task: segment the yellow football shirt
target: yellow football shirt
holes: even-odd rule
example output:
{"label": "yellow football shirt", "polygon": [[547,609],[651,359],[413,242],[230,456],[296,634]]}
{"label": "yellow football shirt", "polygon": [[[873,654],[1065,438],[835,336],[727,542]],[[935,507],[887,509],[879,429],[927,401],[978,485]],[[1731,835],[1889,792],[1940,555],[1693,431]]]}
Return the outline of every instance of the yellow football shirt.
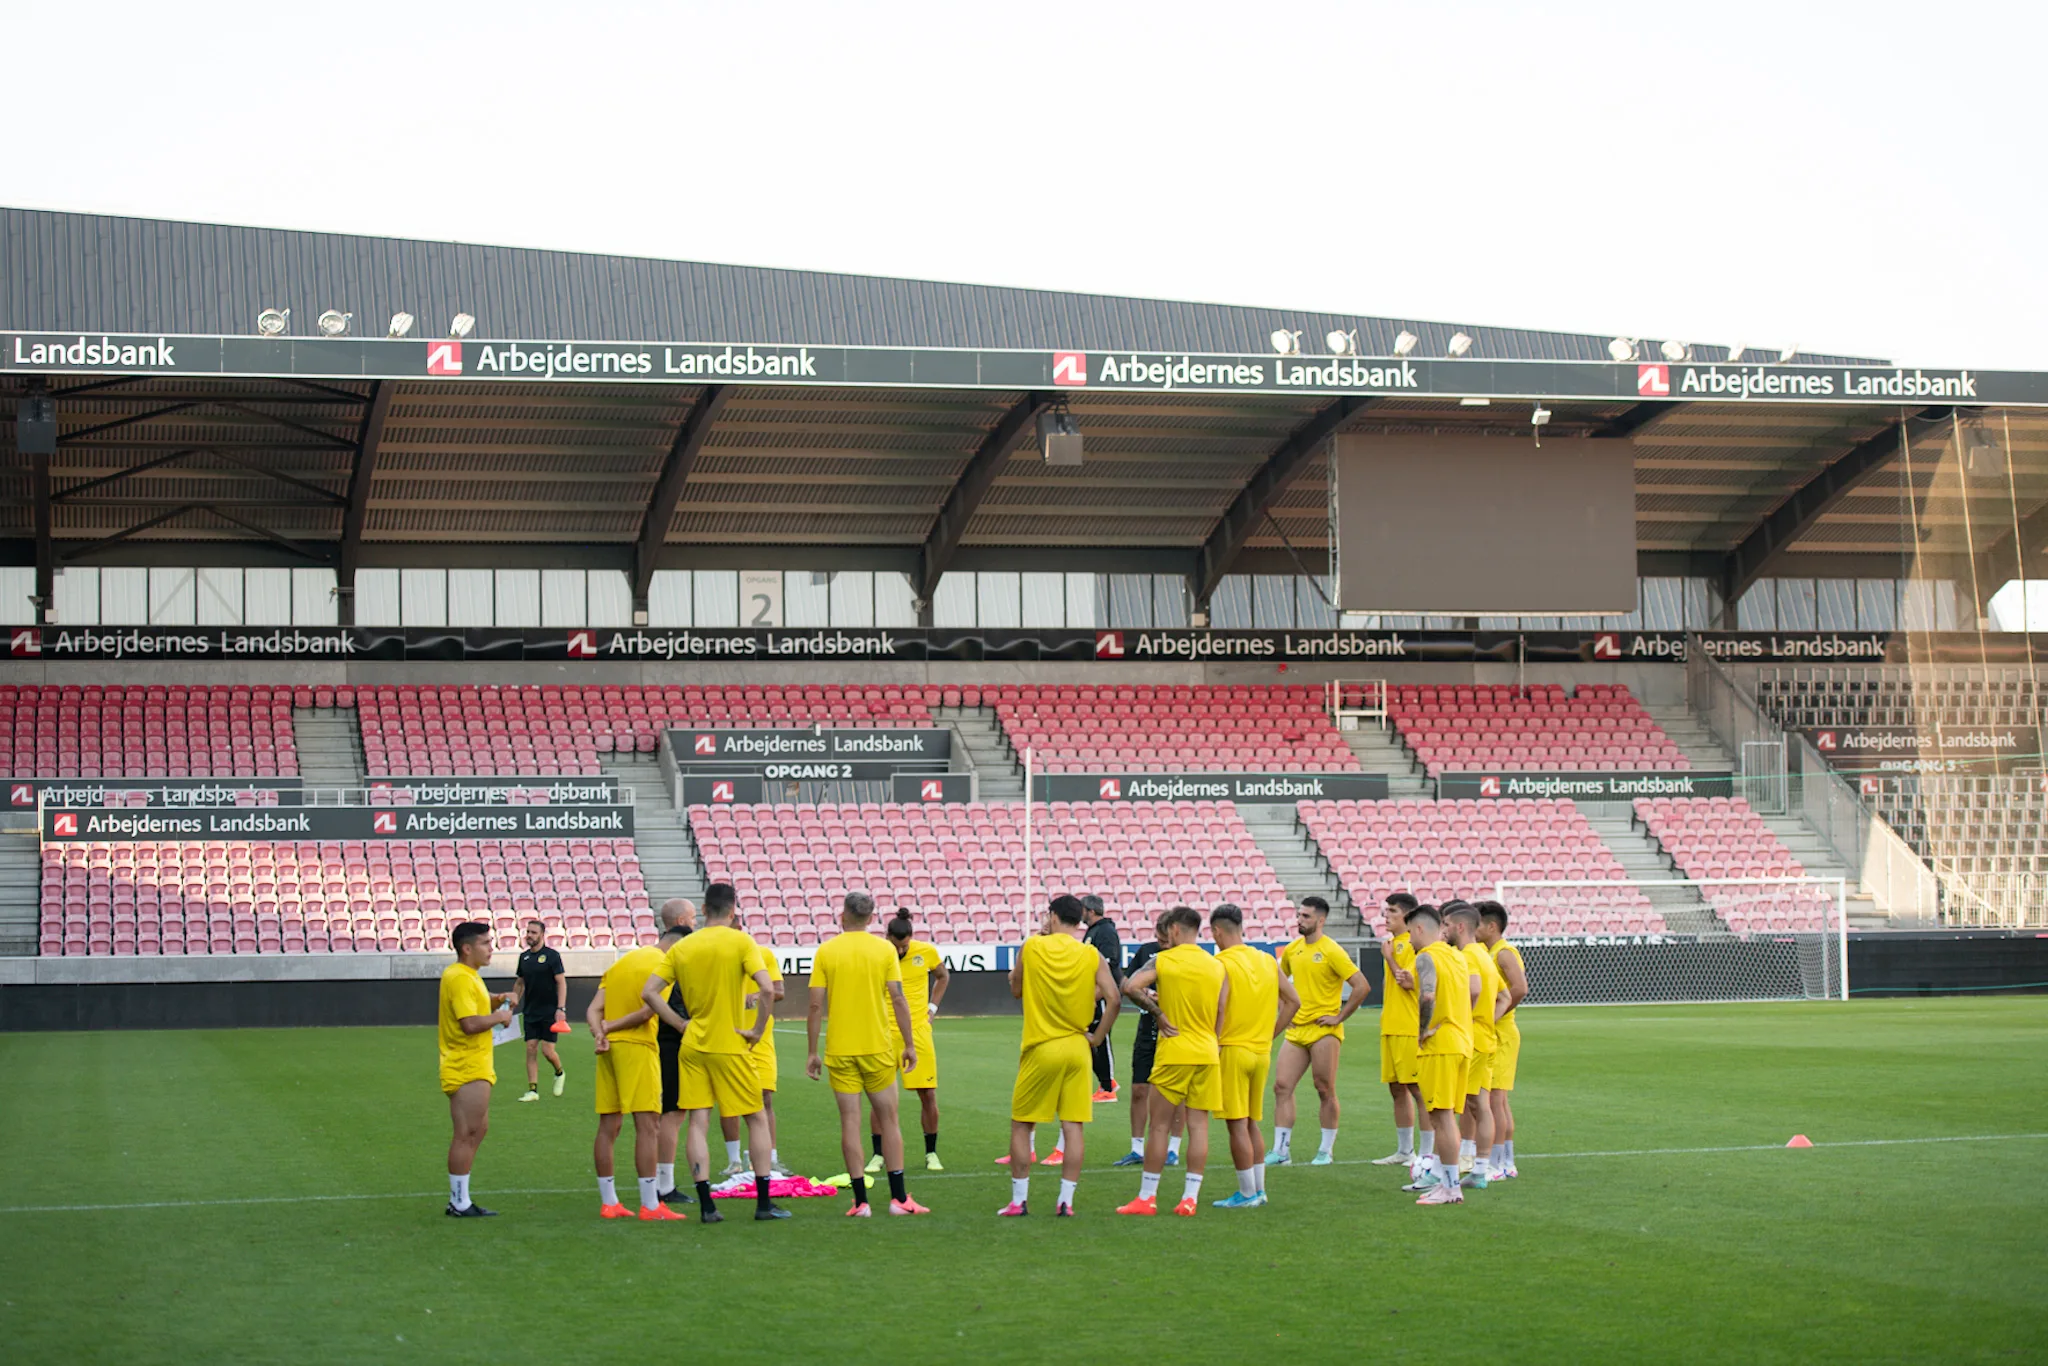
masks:
{"label": "yellow football shirt", "polygon": [[[643,1009],[642,991],[648,979],[662,966],[665,954],[652,946],[635,948],[621,957],[605,970],[600,983],[605,999],[605,1017],[607,1024]],[[656,1042],[657,1020],[651,1016],[641,1024],[618,1032],[607,1031],[607,1039],[616,1042],[629,1042],[651,1046]]]}
{"label": "yellow football shirt", "polygon": [[[1491,950],[1497,969],[1503,957],[1509,957],[1526,972],[1526,966],[1518,949],[1506,940],[1502,939],[1495,942]],[[1516,1007],[1511,1006],[1499,1023],[1503,1026],[1512,1026],[1516,1018]],[[1504,971],[1502,971],[1502,990],[1508,990]]]}
{"label": "yellow football shirt", "polygon": [[1504,984],[1492,956],[1484,946],[1476,942],[1460,950],[1481,979],[1480,992],[1471,1009],[1471,1026],[1474,1052],[1481,1053],[1497,1051],[1498,1037],[1494,1016],[1499,992]]}
{"label": "yellow football shirt", "polygon": [[1390,947],[1392,957],[1384,976],[1381,1018],[1381,1034],[1387,1036],[1415,1036],[1418,1032],[1419,999],[1414,989],[1400,987],[1392,969],[1398,968],[1413,972],[1416,954],[1409,934],[1405,931],[1392,939]]}
{"label": "yellow football shirt", "polygon": [[1022,1051],[1048,1040],[1086,1034],[1093,1019],[1096,974],[1103,961],[1098,951],[1080,939],[1063,933],[1035,935],[1024,942],[1019,951],[1022,968],[1022,1008],[1024,1020],[1021,1047]]}
{"label": "yellow football shirt", "polygon": [[716,1053],[746,1053],[748,1044],[742,1039],[745,994],[757,988],[751,976],[758,946],[750,936],[726,924],[702,928],[678,941],[651,976],[656,980],[675,983],[680,990],[683,1011],[689,1018],[682,1045],[694,1051]]}
{"label": "yellow football shirt", "polygon": [[1242,943],[1217,952],[1216,958],[1228,975],[1230,990],[1220,1044],[1270,1049],[1279,1002],[1277,961],[1269,954]]}
{"label": "yellow football shirt", "polygon": [[1418,994],[1422,985],[1419,974],[1419,962],[1424,955],[1434,964],[1436,976],[1433,1012],[1429,1021],[1436,1031],[1419,1045],[1419,1054],[1425,1056],[1457,1054],[1469,1057],[1473,1054],[1470,979],[1475,968],[1460,950],[1446,942],[1438,941],[1418,953]]}
{"label": "yellow football shirt", "polygon": [[492,1045],[490,1031],[468,1034],[461,1029],[461,1018],[476,1016],[488,1016],[493,1013],[488,991],[476,970],[457,961],[444,969],[439,986],[438,1035],[440,1066],[444,1073],[487,1070],[491,1065]]}
{"label": "yellow football shirt", "polygon": [[894,1013],[885,984],[903,981],[903,970],[894,950],[883,937],[863,930],[843,932],[820,946],[814,958],[809,986],[828,989],[828,1017],[824,1049],[826,1056],[843,1057],[882,1055],[891,1052],[891,1030],[887,1018]]}
{"label": "yellow football shirt", "polygon": [[1356,966],[1341,946],[1325,934],[1313,943],[1299,938],[1290,943],[1281,954],[1280,969],[1290,976],[1301,998],[1294,1024],[1312,1025],[1319,1017],[1336,1015],[1342,1008],[1342,987],[1357,971]]}
{"label": "yellow football shirt", "polygon": [[[928,1019],[931,977],[942,961],[935,945],[914,939],[909,940],[899,960],[903,988],[914,1030],[921,1028]],[[884,1014],[893,1037],[895,1029],[893,1010]]]}
{"label": "yellow football shirt", "polygon": [[1157,1044],[1155,1066],[1213,1064],[1219,1061],[1217,1028],[1218,998],[1228,975],[1223,965],[1196,944],[1185,944],[1163,950],[1152,960],[1158,974],[1156,993],[1164,1016],[1178,1031],[1169,1037],[1162,1032]]}
{"label": "yellow football shirt", "polygon": [[[748,976],[757,971],[766,971],[772,983],[786,980],[780,970],[777,958],[769,948],[757,944],[753,961],[748,964]],[[758,1008],[749,1008],[742,1005],[742,1028],[751,1029],[755,1024],[758,1014]],[[767,1047],[772,1033],[772,1022],[770,1028],[764,1031],[761,1041],[757,1048]],[[748,986],[748,992],[757,994],[757,985],[750,980]]]}

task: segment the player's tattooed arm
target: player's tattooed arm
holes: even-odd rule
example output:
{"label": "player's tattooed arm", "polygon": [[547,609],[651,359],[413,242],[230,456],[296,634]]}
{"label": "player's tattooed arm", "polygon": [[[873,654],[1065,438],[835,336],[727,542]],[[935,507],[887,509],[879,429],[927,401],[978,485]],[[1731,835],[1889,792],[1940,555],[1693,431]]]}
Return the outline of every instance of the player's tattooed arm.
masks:
{"label": "player's tattooed arm", "polygon": [[1435,1000],[1438,986],[1436,965],[1432,956],[1418,954],[1415,967],[1419,993],[1418,1010],[1421,1027],[1418,1040],[1427,1040],[1435,1032],[1434,1019]]}
{"label": "player's tattooed arm", "polygon": [[1157,967],[1150,963],[1124,980],[1122,995],[1152,1016],[1162,1037],[1173,1037],[1179,1030],[1164,1016],[1156,996],[1152,989],[1157,980]]}

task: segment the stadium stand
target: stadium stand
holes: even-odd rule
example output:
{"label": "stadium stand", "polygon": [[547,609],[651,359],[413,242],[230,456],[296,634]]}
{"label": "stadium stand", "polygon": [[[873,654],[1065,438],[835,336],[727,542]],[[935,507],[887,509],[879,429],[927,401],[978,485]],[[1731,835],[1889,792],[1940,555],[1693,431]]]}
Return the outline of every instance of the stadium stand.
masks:
{"label": "stadium stand", "polygon": [[297,776],[299,769],[292,724],[293,691],[261,685],[211,686],[0,685],[0,765],[10,777],[50,779],[262,777]]}
{"label": "stadium stand", "polygon": [[817,723],[838,726],[931,726],[927,695],[936,703],[944,689],[793,684],[789,685],[669,685],[383,686],[336,690],[335,704],[358,708],[367,772],[382,776],[598,776],[604,753],[655,753],[663,728],[682,725],[779,728]]}
{"label": "stadium stand", "polygon": [[[749,912],[749,928],[781,947],[810,944],[838,931],[838,898],[848,889],[867,890],[881,906],[908,905],[943,942],[978,943],[1017,937],[1024,880],[1023,805],[863,803],[692,808],[689,820],[710,880],[732,880]],[[1057,802],[1034,807],[1032,884],[1039,887],[1081,886],[1104,896],[1123,933],[1150,935],[1156,913],[1179,900],[1206,907],[1227,899],[1243,905],[1251,938],[1291,937],[1294,913],[1284,890],[1235,807],[1227,802],[1130,805]]]}
{"label": "stadium stand", "polygon": [[85,843],[45,846],[42,852],[40,950],[45,956],[435,951],[445,944],[447,925],[466,918],[490,918],[501,948],[517,942],[520,921],[536,913],[560,928],[563,948],[605,948],[652,941],[654,935],[644,883],[631,839],[501,841],[452,839],[408,842],[231,842]]}
{"label": "stadium stand", "polygon": [[1624,685],[1582,683],[1569,695],[1557,684],[1399,685],[1389,690],[1388,719],[1431,778],[1447,772],[1488,769],[1529,772],[1670,771],[1688,769],[1686,757]]}
{"label": "stadium stand", "polygon": [[2041,719],[2041,699],[2024,669],[1979,669],[1935,676],[1923,669],[1873,667],[1865,668],[1796,668],[1761,670],[1757,682],[1758,705],[1787,727],[1925,726],[2039,726]]}
{"label": "stadium stand", "polygon": [[1376,932],[1384,929],[1383,900],[1394,891],[1409,891],[1426,902],[1491,897],[1499,881],[1599,881],[1615,883],[1614,894],[1594,899],[1583,889],[1517,889],[1516,926],[1524,933],[1626,932],[1665,928],[1662,918],[1629,880],[1618,859],[1572,802],[1562,799],[1535,799],[1511,803],[1466,800],[1306,801],[1297,804],[1297,814],[1350,897]]}
{"label": "stadium stand", "polygon": [[[1742,798],[1641,799],[1634,802],[1635,815],[1684,876],[1692,879],[1795,878],[1806,876],[1805,868]],[[1728,929],[1736,933],[1759,931],[1817,931],[1827,928],[1834,899],[1826,890],[1811,886],[1769,886],[1698,883],[1699,894]]]}
{"label": "stadium stand", "polygon": [[979,688],[980,699],[993,709],[1005,738],[1019,760],[1031,748],[1036,766],[1043,772],[1218,771],[1267,772],[1356,771],[1359,762],[1326,712],[1326,695],[1321,687],[1290,685],[1002,685]]}

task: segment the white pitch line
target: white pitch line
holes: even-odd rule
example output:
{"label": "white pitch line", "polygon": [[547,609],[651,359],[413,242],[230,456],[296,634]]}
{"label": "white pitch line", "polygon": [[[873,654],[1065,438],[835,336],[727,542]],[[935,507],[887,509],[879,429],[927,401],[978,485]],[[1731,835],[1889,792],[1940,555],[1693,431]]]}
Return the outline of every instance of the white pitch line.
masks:
{"label": "white pitch line", "polygon": [[[0,1207],[0,1215],[101,1212],[178,1208],[222,1207],[391,1200],[430,1200],[445,1197],[446,1191],[251,1197],[110,1204],[85,1204]],[[1764,1144],[1518,1154],[1518,1160],[1632,1157],[1786,1151],[1784,1144]],[[2048,1132],[1946,1136],[1816,1142],[1812,1149],[2048,1140]],[[911,1169],[910,1177],[920,1182],[950,1179],[989,1179],[1007,1175],[1001,1170],[932,1173]],[[589,1194],[587,1185],[567,1188],[514,1188],[479,1191],[484,1196]],[[1340,1159],[1327,1166],[1375,1165],[1371,1159]],[[1088,1168],[1092,1173],[1115,1170],[1105,1164]]]}

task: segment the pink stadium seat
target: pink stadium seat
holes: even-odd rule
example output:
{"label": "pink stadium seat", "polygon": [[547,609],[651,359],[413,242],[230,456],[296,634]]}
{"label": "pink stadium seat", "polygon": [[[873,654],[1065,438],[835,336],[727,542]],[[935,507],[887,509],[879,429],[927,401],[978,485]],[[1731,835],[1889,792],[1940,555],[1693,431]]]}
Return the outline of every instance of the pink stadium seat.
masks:
{"label": "pink stadium seat", "polygon": [[1806,870],[1742,798],[1645,798],[1634,802],[1635,817],[1686,877],[1703,880],[1700,893],[1719,918],[1735,933],[1820,931],[1832,923],[1833,895],[1822,885],[1792,883],[1747,885],[1712,880],[1736,878],[1804,878]]}
{"label": "pink stadium seat", "polygon": [[1028,749],[1043,772],[1198,771],[1354,771],[1360,766],[1327,712],[1324,690],[1312,685],[1066,685],[1002,684],[981,687],[981,700],[993,708],[1007,742],[1020,760]]}
{"label": "pink stadium seat", "polygon": [[293,689],[266,685],[28,685],[0,685],[0,767],[14,777],[105,779],[157,777],[236,777],[297,776],[298,763],[292,726]]}
{"label": "pink stadium seat", "polygon": [[1397,685],[1388,692],[1388,720],[1431,777],[1446,771],[1674,771],[1689,768],[1688,760],[1622,684],[1580,684],[1569,697],[1559,684],[1516,685],[1498,684]]}

